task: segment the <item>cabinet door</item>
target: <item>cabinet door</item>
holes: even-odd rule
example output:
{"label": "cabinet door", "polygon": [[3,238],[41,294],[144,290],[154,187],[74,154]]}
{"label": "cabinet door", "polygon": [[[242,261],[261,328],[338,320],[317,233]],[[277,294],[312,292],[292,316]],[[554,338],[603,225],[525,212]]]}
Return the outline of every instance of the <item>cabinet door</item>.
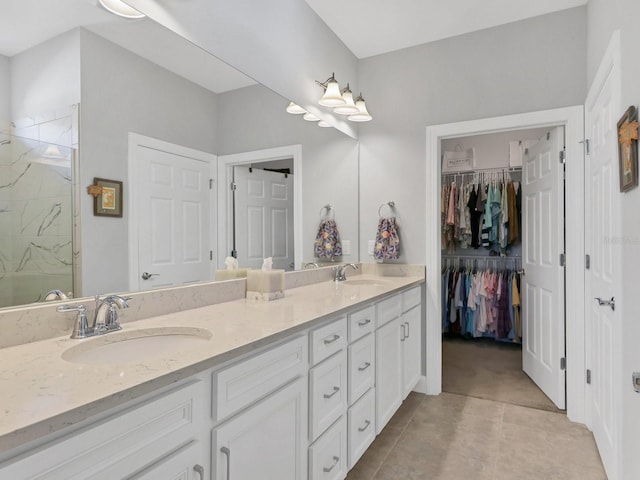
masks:
{"label": "cabinet door", "polygon": [[208,464],[203,459],[202,446],[197,442],[192,442],[164,460],[153,465],[140,474],[132,478],[132,480],[205,480],[207,477]]}
{"label": "cabinet door", "polygon": [[376,330],[376,390],[376,433],[379,433],[400,406],[402,401],[402,376],[401,319],[397,318]]}
{"label": "cabinet door", "polygon": [[253,480],[258,479],[303,480],[307,475],[307,384],[306,377],[302,377],[213,430],[212,438],[214,479],[219,480]]}
{"label": "cabinet door", "polygon": [[407,397],[410,392],[416,385],[419,380],[421,373],[421,353],[422,349],[421,332],[421,309],[418,305],[402,315],[401,320],[403,328],[402,334],[403,336],[402,346],[403,354],[403,399]]}

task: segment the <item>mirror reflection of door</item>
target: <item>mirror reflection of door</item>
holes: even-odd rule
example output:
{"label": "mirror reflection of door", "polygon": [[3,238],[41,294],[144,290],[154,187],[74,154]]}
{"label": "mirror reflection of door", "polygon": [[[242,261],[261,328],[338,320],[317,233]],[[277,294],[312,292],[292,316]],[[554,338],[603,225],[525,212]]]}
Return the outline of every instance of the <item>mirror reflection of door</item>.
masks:
{"label": "mirror reflection of door", "polygon": [[132,214],[137,236],[137,262],[131,262],[136,271],[132,273],[138,290],[181,285],[212,279],[211,222],[211,199],[210,180],[211,164],[215,162],[215,156],[158,140],[137,135],[131,159],[135,169],[132,192],[134,205]]}
{"label": "mirror reflection of door", "polygon": [[233,247],[240,267],[257,269],[261,268],[264,258],[272,257],[274,269],[294,270],[293,203],[293,180],[292,169],[293,163],[291,159],[282,161],[257,164],[250,166],[233,166],[234,185],[233,198]]}

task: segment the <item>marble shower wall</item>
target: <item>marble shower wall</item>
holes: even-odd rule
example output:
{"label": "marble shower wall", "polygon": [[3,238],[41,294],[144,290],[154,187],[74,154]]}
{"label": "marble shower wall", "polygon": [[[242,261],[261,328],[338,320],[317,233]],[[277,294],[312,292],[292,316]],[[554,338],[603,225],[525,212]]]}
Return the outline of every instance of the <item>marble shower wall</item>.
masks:
{"label": "marble shower wall", "polygon": [[74,133],[78,108],[74,106],[68,109],[14,122],[14,135],[0,135],[0,307],[25,304],[41,300],[44,293],[52,289],[59,289],[65,292],[74,292],[73,277],[73,215],[72,178],[73,146],[77,145],[77,137]]}

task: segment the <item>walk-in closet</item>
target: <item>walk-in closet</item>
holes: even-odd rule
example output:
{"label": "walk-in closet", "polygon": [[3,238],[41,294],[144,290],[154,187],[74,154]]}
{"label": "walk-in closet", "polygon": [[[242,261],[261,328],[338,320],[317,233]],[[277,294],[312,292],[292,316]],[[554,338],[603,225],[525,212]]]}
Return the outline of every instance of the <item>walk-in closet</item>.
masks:
{"label": "walk-in closet", "polygon": [[[547,127],[448,139],[442,142],[441,209],[442,280],[443,391],[554,411],[564,408],[565,404],[542,390],[556,392],[555,386],[541,388],[549,376],[544,370],[549,342],[565,342],[555,338],[553,324],[565,320],[554,315],[556,292],[545,288],[545,265],[555,259],[549,258],[553,249],[546,244],[545,229],[550,236],[563,218],[564,193],[561,162],[564,139],[563,127]],[[528,314],[529,324],[522,316]]]}

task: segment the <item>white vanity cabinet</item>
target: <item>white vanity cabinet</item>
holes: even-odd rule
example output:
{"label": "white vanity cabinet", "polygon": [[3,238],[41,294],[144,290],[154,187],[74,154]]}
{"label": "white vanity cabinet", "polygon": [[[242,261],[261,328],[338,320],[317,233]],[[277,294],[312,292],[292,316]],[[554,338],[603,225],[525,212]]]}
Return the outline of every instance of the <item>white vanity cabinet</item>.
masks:
{"label": "white vanity cabinet", "polygon": [[[205,399],[209,399],[205,383],[200,380],[191,380],[180,386],[148,400],[123,409],[99,421],[30,450],[27,455],[6,461],[0,467],[0,478],[15,480],[109,480],[135,477],[173,480],[178,477],[187,480],[199,480],[201,470],[207,479],[209,460],[206,451],[198,441],[202,419],[208,417]],[[152,470],[159,473],[150,477]]]}
{"label": "white vanity cabinet", "polygon": [[421,311],[421,287],[417,286],[378,302],[377,307],[376,353],[376,432],[380,433],[405,398],[416,385],[421,375],[422,341],[421,334],[422,330]]}
{"label": "white vanity cabinet", "polygon": [[218,424],[212,430],[212,461],[215,480],[253,480],[258,478],[286,480],[303,480],[307,478],[308,358],[308,344],[307,335],[298,335],[283,343],[268,347],[260,352],[213,373],[213,418]]}

